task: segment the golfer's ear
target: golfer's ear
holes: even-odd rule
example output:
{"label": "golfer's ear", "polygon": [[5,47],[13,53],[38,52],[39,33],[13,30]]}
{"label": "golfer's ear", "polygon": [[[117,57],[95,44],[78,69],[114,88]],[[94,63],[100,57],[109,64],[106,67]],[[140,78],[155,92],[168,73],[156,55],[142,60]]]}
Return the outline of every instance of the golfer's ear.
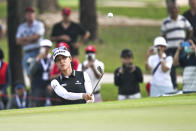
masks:
{"label": "golfer's ear", "polygon": [[71,62],[72,62],[72,57],[71,56],[69,57]]}

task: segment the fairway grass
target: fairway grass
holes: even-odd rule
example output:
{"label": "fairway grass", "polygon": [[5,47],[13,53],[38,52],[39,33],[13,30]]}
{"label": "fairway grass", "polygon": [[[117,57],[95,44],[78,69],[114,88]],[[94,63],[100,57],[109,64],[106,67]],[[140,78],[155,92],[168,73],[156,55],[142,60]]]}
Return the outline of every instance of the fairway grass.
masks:
{"label": "fairway grass", "polygon": [[116,131],[138,130],[163,131],[183,131],[185,130],[190,131],[194,131],[196,128],[196,112],[196,95],[185,95],[180,96],[170,97],[150,98],[146,98],[135,100],[118,101],[93,104],[74,105],[36,108],[14,110],[0,111],[0,129],[3,131],[33,131],[37,130],[54,131],[60,130],[95,131],[103,131],[107,130]]}

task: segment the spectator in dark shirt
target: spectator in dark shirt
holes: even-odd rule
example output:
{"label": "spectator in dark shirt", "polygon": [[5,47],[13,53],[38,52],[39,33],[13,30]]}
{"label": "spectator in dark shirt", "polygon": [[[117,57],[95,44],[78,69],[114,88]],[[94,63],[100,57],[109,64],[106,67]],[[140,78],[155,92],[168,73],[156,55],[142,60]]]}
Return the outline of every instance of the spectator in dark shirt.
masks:
{"label": "spectator in dark shirt", "polygon": [[[71,16],[71,12],[70,8],[64,8],[62,11],[62,15],[63,19],[62,21],[54,25],[53,30],[52,28],[51,39],[52,41],[56,42],[56,44],[60,42],[65,42],[69,44],[70,48],[70,50],[72,57],[75,57],[79,55],[79,54],[78,50],[81,45],[87,40],[90,35],[91,34],[78,24],[75,24],[77,23],[71,21],[70,16]],[[80,36],[82,37],[80,42],[78,42],[78,37]]]}
{"label": "spectator in dark shirt", "polygon": [[141,71],[139,67],[133,64],[133,56],[132,52],[128,49],[124,49],[121,54],[121,58],[123,65],[115,70],[114,77],[114,81],[116,86],[118,86],[118,100],[130,99],[141,98],[140,90],[139,85],[139,83],[143,82],[143,76]]}
{"label": "spectator in dark shirt", "polygon": [[[179,65],[183,67],[183,92],[186,93],[192,92],[196,92],[196,46],[191,39],[188,43],[190,43],[185,45],[185,43],[179,44],[179,46],[176,52],[174,59],[174,65]],[[184,45],[186,46],[183,46]]]}
{"label": "spectator in dark shirt", "polygon": [[48,90],[47,92],[48,87],[50,84],[50,76],[51,64],[52,60],[51,59],[50,50],[52,46],[52,42],[49,40],[45,39],[40,42],[40,46],[41,46],[39,55],[37,56],[35,61],[30,65],[30,74],[32,79],[31,82],[31,97],[30,106],[33,107],[45,106],[48,95]]}
{"label": "spectator in dark shirt", "polygon": [[194,33],[193,36],[193,40],[196,41],[196,0],[189,0],[189,3],[190,9],[183,14],[186,19],[190,22],[193,28],[194,32],[192,33]]}
{"label": "spectator in dark shirt", "polygon": [[28,98],[29,100],[28,95],[28,94],[25,88],[24,84],[19,84],[21,83],[15,85],[15,95],[11,96],[11,98],[8,103],[7,108],[8,109],[14,109],[27,108],[28,106],[28,101],[29,103]]}

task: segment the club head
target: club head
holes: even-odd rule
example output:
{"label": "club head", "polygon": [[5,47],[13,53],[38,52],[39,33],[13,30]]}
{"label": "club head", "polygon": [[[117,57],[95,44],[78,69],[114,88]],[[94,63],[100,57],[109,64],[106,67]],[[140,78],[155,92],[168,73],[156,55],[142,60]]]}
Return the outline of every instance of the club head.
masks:
{"label": "club head", "polygon": [[99,66],[98,65],[97,69],[102,75],[103,73],[103,71],[101,67]]}

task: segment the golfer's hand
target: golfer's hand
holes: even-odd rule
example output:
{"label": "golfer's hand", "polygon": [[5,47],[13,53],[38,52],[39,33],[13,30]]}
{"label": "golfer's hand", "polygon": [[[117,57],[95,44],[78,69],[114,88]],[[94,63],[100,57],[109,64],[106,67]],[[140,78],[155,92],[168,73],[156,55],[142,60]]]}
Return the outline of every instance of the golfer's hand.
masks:
{"label": "golfer's hand", "polygon": [[82,98],[86,100],[86,101],[94,99],[93,98],[91,93],[84,93],[82,97],[84,97]]}

